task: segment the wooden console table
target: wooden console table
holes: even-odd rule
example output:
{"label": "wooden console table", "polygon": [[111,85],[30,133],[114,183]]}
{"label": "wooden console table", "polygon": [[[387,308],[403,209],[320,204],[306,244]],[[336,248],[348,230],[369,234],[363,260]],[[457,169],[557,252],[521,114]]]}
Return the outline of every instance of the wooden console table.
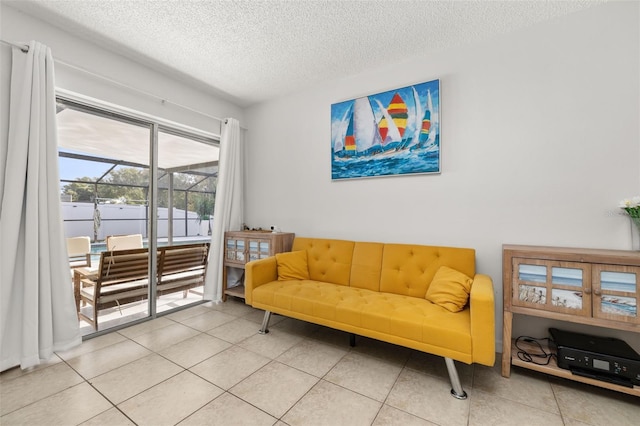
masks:
{"label": "wooden console table", "polygon": [[640,252],[632,251],[587,249],[513,245],[503,245],[503,295],[504,299],[502,373],[503,377],[510,377],[511,364],[532,370],[634,395],[640,396],[640,386],[629,387],[575,375],[569,370],[559,368],[553,358],[547,366],[519,360],[512,333],[514,314],[520,314],[638,333],[640,340],[640,317],[638,311],[638,300],[640,296]]}

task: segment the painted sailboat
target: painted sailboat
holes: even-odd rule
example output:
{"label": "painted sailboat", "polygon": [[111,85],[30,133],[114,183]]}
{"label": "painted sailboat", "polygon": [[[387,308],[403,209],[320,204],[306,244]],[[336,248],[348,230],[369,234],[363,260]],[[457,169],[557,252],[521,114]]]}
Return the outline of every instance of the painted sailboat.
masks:
{"label": "painted sailboat", "polygon": [[356,99],[354,107],[355,133],[357,148],[357,153],[364,155],[371,147],[380,143],[380,136],[378,131],[376,122],[370,102],[368,97],[364,97]]}
{"label": "painted sailboat", "polygon": [[429,89],[427,92],[427,106],[422,120],[419,139],[419,146],[422,148],[433,148],[435,145],[435,132],[432,128],[432,115],[433,107],[431,94]]}
{"label": "painted sailboat", "polygon": [[352,120],[348,119],[351,115],[352,107],[347,107],[342,118],[342,119],[338,121],[337,127],[335,130],[336,135],[334,141],[333,147],[333,151],[336,152],[343,150],[346,135],[349,128],[349,124],[353,125],[351,121]]}
{"label": "painted sailboat", "polygon": [[408,111],[407,106],[403,99],[399,93],[395,93],[387,108],[377,99],[375,100],[382,115],[378,124],[378,130],[381,141],[380,146],[373,150],[374,154],[392,153],[394,151],[401,149],[403,142],[403,136],[406,130],[408,117]]}
{"label": "painted sailboat", "polygon": [[347,130],[345,134],[344,141],[344,146],[343,148],[345,155],[351,156],[351,155],[355,154],[356,148],[355,136],[354,131],[354,114],[351,114],[348,124]]}
{"label": "painted sailboat", "polygon": [[382,104],[378,99],[374,99],[383,115],[380,120],[378,124],[379,133],[381,138],[381,143],[384,145],[388,144],[392,142],[398,142],[402,140],[401,135],[393,119],[386,108]]}
{"label": "painted sailboat", "polygon": [[401,138],[403,138],[405,130],[407,126],[408,112],[407,106],[400,94],[396,92],[393,97],[387,109],[399,133]]}
{"label": "painted sailboat", "polygon": [[413,135],[410,141],[407,145],[407,148],[411,148],[419,143],[419,139],[421,132],[422,124],[422,120],[424,116],[425,112],[425,108],[423,108],[419,95],[417,91],[414,86],[411,87],[415,106],[415,111],[413,116],[414,120],[413,127],[414,125],[414,130]]}
{"label": "painted sailboat", "polygon": [[339,157],[349,157],[367,155],[370,153],[372,147],[380,144],[380,136],[377,129],[377,126],[371,105],[367,97],[363,97],[355,100],[352,111],[349,117],[348,124],[344,136],[341,150],[333,149]]}

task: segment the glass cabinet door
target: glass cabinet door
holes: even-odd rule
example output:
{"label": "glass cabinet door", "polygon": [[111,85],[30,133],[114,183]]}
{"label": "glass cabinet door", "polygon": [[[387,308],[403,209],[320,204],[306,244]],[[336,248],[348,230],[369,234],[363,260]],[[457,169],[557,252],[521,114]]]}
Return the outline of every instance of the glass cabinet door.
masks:
{"label": "glass cabinet door", "polygon": [[241,238],[227,238],[226,243],[226,260],[233,262],[244,263],[245,259],[245,240]]}
{"label": "glass cabinet door", "polygon": [[236,242],[236,260],[243,263],[245,262],[245,240],[243,239],[237,239]]}
{"label": "glass cabinet door", "polygon": [[578,263],[550,261],[529,259],[514,259],[513,296],[512,303],[517,306],[523,306],[578,315],[591,315],[591,299],[590,266]]}
{"label": "glass cabinet door", "polygon": [[593,269],[594,307],[594,317],[634,323],[640,323],[637,307],[638,297],[638,291],[640,276],[640,267],[609,265],[594,265]]}
{"label": "glass cabinet door", "polygon": [[270,256],[270,242],[268,241],[261,241],[259,244],[259,257],[261,258],[265,258]]}
{"label": "glass cabinet door", "polygon": [[539,264],[539,262],[533,260],[519,259],[514,261],[513,294],[513,304],[523,306],[534,305],[538,305],[542,306],[546,305],[547,293],[547,282],[548,268],[546,264]]}
{"label": "glass cabinet door", "polygon": [[253,240],[249,240],[249,252],[248,250],[249,257],[248,261],[251,261],[269,257],[270,253],[270,244],[269,240],[255,240],[251,239]]}
{"label": "glass cabinet door", "polygon": [[228,238],[226,241],[226,246],[225,251],[226,249],[226,254],[225,258],[228,260],[235,260],[235,252],[236,242],[234,239]]}

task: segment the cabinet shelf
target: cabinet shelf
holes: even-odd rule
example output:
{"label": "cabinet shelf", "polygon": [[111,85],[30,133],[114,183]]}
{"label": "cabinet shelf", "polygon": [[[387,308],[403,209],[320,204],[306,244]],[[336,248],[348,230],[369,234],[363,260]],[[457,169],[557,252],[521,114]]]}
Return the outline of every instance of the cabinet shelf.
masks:
{"label": "cabinet shelf", "polygon": [[[519,350],[515,345],[515,338],[511,342],[511,365],[521,367],[554,376],[592,385],[640,397],[640,386],[627,387],[608,382],[572,374],[570,370],[559,368],[557,364],[556,360],[553,356],[548,365],[540,365],[522,360],[517,355]],[[526,350],[537,351],[537,346],[524,342],[519,342],[520,347]],[[547,344],[541,344],[545,351],[550,352]]]}
{"label": "cabinet shelf", "polygon": [[225,289],[224,293],[225,293],[226,296],[231,296],[245,299],[245,287],[244,285],[240,285],[231,288]]}

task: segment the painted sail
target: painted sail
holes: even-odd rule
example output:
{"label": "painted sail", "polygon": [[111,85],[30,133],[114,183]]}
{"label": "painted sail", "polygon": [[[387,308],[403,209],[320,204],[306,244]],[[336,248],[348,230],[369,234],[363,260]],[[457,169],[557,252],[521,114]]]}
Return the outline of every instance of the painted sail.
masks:
{"label": "painted sail", "polygon": [[433,142],[432,136],[433,132],[431,130],[432,123],[431,122],[431,113],[433,108],[430,91],[428,89],[427,94],[427,106],[423,116],[421,125],[420,130],[420,135],[419,140],[422,147],[428,145],[430,141]]}
{"label": "painted sail", "polygon": [[420,144],[424,144],[428,142],[431,136],[431,110],[426,110],[423,118],[420,133]]}
{"label": "painted sail", "polygon": [[377,132],[376,125],[376,121],[368,97],[363,97],[355,100],[353,118],[354,116],[354,135],[357,152],[363,152],[370,148],[376,141],[376,136]]}
{"label": "painted sail", "polygon": [[383,116],[378,124],[379,133],[381,138],[381,143],[384,144],[401,140],[401,135],[388,111],[382,104],[379,100],[375,99],[381,112],[382,112]]}
{"label": "painted sail", "polygon": [[350,116],[352,108],[350,107],[346,109],[346,110],[342,118],[339,122],[336,131],[336,136],[334,142],[334,152],[341,151],[344,147],[344,142],[348,126],[350,120],[346,119]]}
{"label": "painted sail", "polygon": [[354,131],[354,114],[352,113],[350,117],[349,122],[347,129],[344,140],[344,150],[347,155],[351,155],[355,153],[356,149],[356,145]]}
{"label": "painted sail", "polygon": [[408,147],[411,147],[419,143],[422,126],[423,119],[424,115],[424,110],[420,101],[419,95],[414,86],[411,86],[414,100],[415,108],[415,113],[413,117],[415,121],[414,124],[414,131],[411,143]]}
{"label": "painted sail", "polygon": [[388,120],[383,114],[383,116],[378,124],[379,134],[384,144],[386,140],[389,132],[388,121],[389,123],[390,119]]}
{"label": "painted sail", "polygon": [[393,121],[402,139],[407,125],[408,114],[408,110],[406,104],[398,92],[396,92],[393,97],[387,109],[387,110]]}
{"label": "painted sail", "polygon": [[432,101],[430,90],[427,90],[427,111],[423,120],[421,133],[425,136],[426,146],[430,146],[434,144],[436,135],[433,127],[434,123],[431,121],[436,117],[432,117],[433,110],[433,106]]}

